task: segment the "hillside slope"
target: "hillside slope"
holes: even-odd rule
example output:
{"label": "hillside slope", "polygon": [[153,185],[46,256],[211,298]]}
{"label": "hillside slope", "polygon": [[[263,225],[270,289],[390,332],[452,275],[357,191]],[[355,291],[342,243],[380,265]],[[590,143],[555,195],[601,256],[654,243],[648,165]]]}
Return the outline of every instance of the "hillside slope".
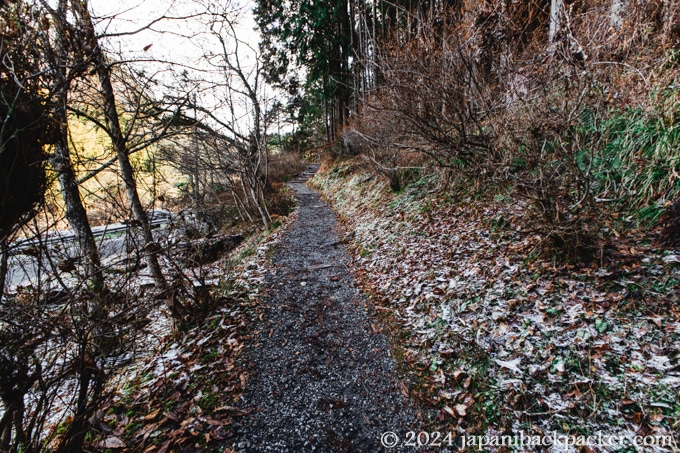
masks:
{"label": "hillside slope", "polygon": [[511,195],[480,193],[464,187],[438,192],[436,176],[424,176],[398,194],[391,191],[386,180],[370,173],[360,159],[326,163],[312,181],[339,214],[351,239],[353,271],[393,328],[395,351],[415,395],[430,409],[430,428],[472,434],[540,434],[593,435],[600,433],[626,437],[629,452],[635,436],[668,436],[680,430],[680,308],[677,297],[680,281],[679,250],[662,250],[643,237],[618,239],[605,259],[587,266],[562,265],[539,255],[541,237],[532,233],[525,207]]}

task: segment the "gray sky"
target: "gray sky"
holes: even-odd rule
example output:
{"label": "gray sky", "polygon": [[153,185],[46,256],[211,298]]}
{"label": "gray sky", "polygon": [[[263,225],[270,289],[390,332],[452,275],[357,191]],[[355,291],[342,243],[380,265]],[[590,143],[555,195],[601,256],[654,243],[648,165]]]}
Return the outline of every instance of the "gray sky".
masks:
{"label": "gray sky", "polygon": [[[126,60],[148,60],[132,64],[143,69],[164,85],[175,86],[171,68],[175,71],[187,68],[191,76],[191,68],[212,69],[202,56],[207,52],[220,52],[219,41],[211,35],[204,16],[174,20],[162,20],[137,33],[107,38],[104,42],[105,48]],[[100,34],[130,33],[144,27],[161,17],[186,17],[205,10],[205,4],[212,0],[175,1],[171,0],[89,0]],[[255,60],[255,52],[259,38],[252,13],[253,2],[211,1],[226,10],[234,21],[237,38],[248,45],[239,44],[239,57],[245,73],[252,72]],[[201,85],[197,83],[194,87],[199,94],[199,103],[220,112],[220,116],[228,121],[238,123],[242,133],[249,128],[251,108],[247,100],[231,92],[234,97],[234,112],[222,105],[229,94],[224,90],[201,90]],[[219,71],[212,74],[201,73],[200,77],[213,77],[213,81],[224,81],[224,74]],[[273,98],[272,92],[263,86],[261,94],[263,98]],[[156,88],[155,95],[162,97],[164,88]],[[238,81],[234,78],[228,83],[238,89]]]}
{"label": "gray sky", "polygon": [[[205,37],[206,28],[198,17],[180,20],[164,20],[152,25],[150,30],[143,30],[136,34],[108,39],[112,51],[121,52],[128,57],[149,57],[192,64],[196,64],[200,51],[212,42]],[[105,33],[131,32],[140,28],[163,16],[180,17],[198,13],[202,10],[201,1],[151,0],[142,1],[136,0],[91,0],[90,4],[95,15],[100,18],[99,31]],[[243,1],[241,2],[220,2],[231,11],[236,22],[239,39],[256,47],[259,38],[252,14],[254,2]],[[145,52],[144,47],[151,45]]]}

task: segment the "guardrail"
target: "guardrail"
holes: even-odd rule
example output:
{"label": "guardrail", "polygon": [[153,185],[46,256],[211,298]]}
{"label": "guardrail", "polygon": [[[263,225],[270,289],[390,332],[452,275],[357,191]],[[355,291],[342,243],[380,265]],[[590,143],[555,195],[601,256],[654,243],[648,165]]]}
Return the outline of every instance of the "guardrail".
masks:
{"label": "guardrail", "polygon": [[[21,248],[29,246],[36,246],[49,244],[77,239],[77,234],[70,230],[61,230],[48,233],[40,237],[33,237],[14,241],[10,246],[10,254],[21,254]],[[92,227],[92,232],[95,237],[100,237],[109,234],[129,231],[135,224],[134,220],[133,221],[123,222]],[[170,223],[172,219],[172,215],[166,211],[152,211],[149,215],[149,221],[152,228],[162,225]]]}

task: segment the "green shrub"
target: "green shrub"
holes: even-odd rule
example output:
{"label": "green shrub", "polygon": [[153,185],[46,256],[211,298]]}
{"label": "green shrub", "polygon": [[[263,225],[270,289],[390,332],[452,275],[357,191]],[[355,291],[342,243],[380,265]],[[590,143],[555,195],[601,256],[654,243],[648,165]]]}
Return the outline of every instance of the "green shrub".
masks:
{"label": "green shrub", "polygon": [[578,159],[581,170],[589,172],[592,182],[591,186],[596,198],[609,201],[617,208],[634,216],[639,223],[649,225],[656,223],[663,211],[662,204],[680,196],[680,110],[675,102],[676,91],[668,90],[651,98],[654,108],[646,110],[639,108],[623,110],[611,110],[598,114],[591,111],[584,112],[577,127],[578,140],[588,145],[580,150]]}

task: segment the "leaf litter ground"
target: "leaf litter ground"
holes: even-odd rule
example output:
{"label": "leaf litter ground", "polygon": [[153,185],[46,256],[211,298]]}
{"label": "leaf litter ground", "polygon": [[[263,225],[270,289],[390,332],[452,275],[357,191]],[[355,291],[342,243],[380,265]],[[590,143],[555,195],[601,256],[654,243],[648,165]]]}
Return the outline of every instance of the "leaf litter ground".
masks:
{"label": "leaf litter ground", "polygon": [[[339,214],[345,230],[352,236],[350,266],[361,287],[374,298],[376,308],[391,320],[400,348],[400,365],[407,373],[413,397],[420,402],[428,429],[480,435],[549,435],[553,432],[571,435],[609,434],[629,438],[637,435],[676,436],[680,429],[680,320],[678,251],[657,248],[641,234],[618,240],[609,262],[577,267],[556,263],[537,255],[541,239],[530,232],[528,208],[516,200],[486,195],[481,201],[468,192],[439,192],[426,177],[399,194],[393,194],[382,179],[360,168],[365,164],[352,160],[323,168],[311,182]],[[633,446],[615,448],[584,451],[637,451]],[[647,451],[667,451],[671,448],[651,448]]]}

